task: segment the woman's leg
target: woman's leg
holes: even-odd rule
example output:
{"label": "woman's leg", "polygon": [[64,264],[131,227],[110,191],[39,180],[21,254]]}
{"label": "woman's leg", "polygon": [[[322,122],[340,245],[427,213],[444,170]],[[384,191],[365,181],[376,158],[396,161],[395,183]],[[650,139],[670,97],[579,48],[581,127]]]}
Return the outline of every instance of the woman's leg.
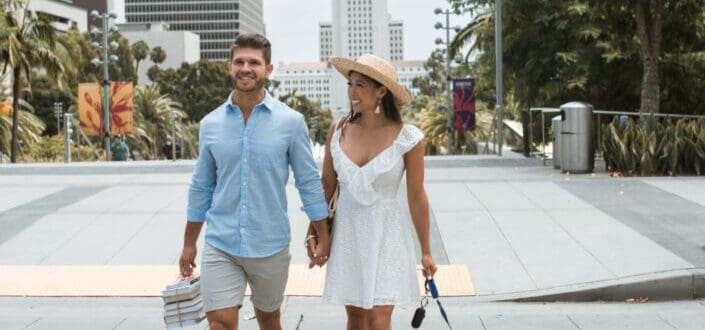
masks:
{"label": "woman's leg", "polygon": [[395,305],[378,305],[373,307],[370,314],[371,314],[368,320],[369,322],[369,330],[389,330],[391,327],[391,316]]}
{"label": "woman's leg", "polygon": [[347,330],[369,330],[369,322],[371,311],[354,306],[346,305],[347,319]]}

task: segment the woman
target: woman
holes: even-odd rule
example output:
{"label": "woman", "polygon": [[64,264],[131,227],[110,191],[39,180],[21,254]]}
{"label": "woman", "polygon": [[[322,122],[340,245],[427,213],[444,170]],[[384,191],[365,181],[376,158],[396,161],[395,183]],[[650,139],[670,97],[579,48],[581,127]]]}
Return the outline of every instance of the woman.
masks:
{"label": "woman", "polygon": [[[396,72],[389,63],[378,57],[367,54],[356,60],[332,57],[331,64],[348,79],[348,95],[351,106],[349,114],[332,126],[328,134],[322,174],[322,180],[327,199],[331,198],[337,181],[340,191],[332,237],[323,298],[324,302],[346,305],[348,329],[389,329],[394,305],[417,302],[419,298],[412,222],[421,248],[421,263],[426,274],[433,275],[436,271],[436,265],[431,254],[429,239],[429,214],[428,201],[423,185],[424,171],[422,133],[418,128],[402,123],[399,107],[412,101],[410,95],[396,80]],[[403,215],[400,203],[395,199],[405,170],[408,202],[412,221]],[[318,243],[308,240],[307,244],[311,265],[320,264],[317,260],[327,256],[314,256],[312,248]],[[309,237],[316,235],[310,227]],[[319,244],[329,244],[327,238]]]}

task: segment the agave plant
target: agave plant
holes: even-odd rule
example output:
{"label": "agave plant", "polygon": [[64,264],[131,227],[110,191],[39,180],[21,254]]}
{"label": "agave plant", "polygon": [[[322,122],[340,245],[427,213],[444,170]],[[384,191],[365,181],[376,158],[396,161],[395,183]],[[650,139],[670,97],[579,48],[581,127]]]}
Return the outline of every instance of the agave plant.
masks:
{"label": "agave plant", "polygon": [[655,175],[702,174],[705,167],[705,120],[701,119],[697,121],[681,119],[675,122],[669,119],[658,121],[653,115],[646,118],[640,118],[638,124],[632,120],[623,122],[616,117],[607,127],[609,134],[603,136],[604,152],[604,157],[608,170],[618,172],[627,175]]}

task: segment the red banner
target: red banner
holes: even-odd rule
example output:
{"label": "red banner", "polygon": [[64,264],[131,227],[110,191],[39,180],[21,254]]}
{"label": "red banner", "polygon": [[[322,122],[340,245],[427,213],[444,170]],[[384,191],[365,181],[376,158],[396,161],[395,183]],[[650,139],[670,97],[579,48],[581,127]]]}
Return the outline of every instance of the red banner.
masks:
{"label": "red banner", "polygon": [[475,129],[475,116],[476,110],[475,105],[474,78],[468,78],[466,79],[453,79],[453,101],[454,121],[452,125],[453,129],[461,131]]}

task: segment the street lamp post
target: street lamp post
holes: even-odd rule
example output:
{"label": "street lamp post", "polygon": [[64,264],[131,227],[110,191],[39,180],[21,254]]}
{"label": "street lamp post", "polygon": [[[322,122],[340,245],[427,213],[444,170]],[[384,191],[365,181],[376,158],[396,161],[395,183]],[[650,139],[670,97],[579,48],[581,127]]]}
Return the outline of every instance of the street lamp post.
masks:
{"label": "street lamp post", "polygon": [[59,101],[55,101],[53,105],[53,111],[56,118],[57,124],[57,134],[61,134],[61,118],[63,114],[63,103]]}
{"label": "street lamp post", "polygon": [[495,36],[496,68],[496,81],[497,125],[497,135],[498,155],[502,157],[503,139],[503,91],[502,68],[502,0],[495,0]]}
{"label": "street lamp post", "polygon": [[176,120],[178,116],[178,114],[175,110],[171,112],[172,126],[172,141],[171,145],[172,149],[172,161],[176,161],[177,156],[176,153],[176,145],[177,139],[176,141],[175,126]]}
{"label": "street lamp post", "polygon": [[71,134],[73,132],[72,125],[72,114],[66,112],[64,120],[64,125],[65,157],[65,162],[70,164],[71,160],[71,148],[70,148],[72,143]]}
{"label": "street lamp post", "polygon": [[452,82],[450,66],[450,30],[460,31],[460,27],[450,27],[450,15],[453,14],[457,15],[461,14],[457,10],[453,12],[447,9],[445,11],[437,7],[434,11],[435,14],[445,14],[446,18],[446,22],[444,26],[440,21],[435,24],[435,29],[445,29],[446,35],[445,42],[440,37],[435,40],[436,45],[445,44],[446,48],[445,62],[446,72],[446,85],[447,115],[447,153],[452,154],[453,139],[452,134],[452,127],[454,112],[453,114],[451,87]]}
{"label": "street lamp post", "polygon": [[101,13],[93,9],[90,14],[93,19],[102,19],[102,30],[95,28],[91,29],[92,34],[97,35],[102,34],[102,44],[95,42],[91,43],[94,49],[102,49],[103,61],[95,58],[91,61],[95,66],[103,64],[103,79],[102,83],[103,87],[103,121],[104,147],[106,151],[106,160],[110,160],[110,109],[110,93],[109,70],[109,62],[118,60],[117,56],[108,54],[109,48],[118,49],[118,45],[115,41],[108,43],[108,36],[109,32],[117,32],[117,26],[109,26],[109,20],[117,18],[117,14],[113,13]]}

